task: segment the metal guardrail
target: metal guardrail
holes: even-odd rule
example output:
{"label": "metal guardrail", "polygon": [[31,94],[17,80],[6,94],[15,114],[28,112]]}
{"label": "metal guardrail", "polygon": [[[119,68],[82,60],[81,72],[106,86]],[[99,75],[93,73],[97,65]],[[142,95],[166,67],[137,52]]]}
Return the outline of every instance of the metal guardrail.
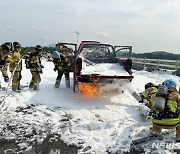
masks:
{"label": "metal guardrail", "polygon": [[132,58],[132,60],[133,64],[140,65],[144,67],[144,68],[148,67],[152,67],[156,69],[161,69],[176,70],[180,70],[180,61],[176,60],[168,60],[152,59],[148,59],[136,58]]}

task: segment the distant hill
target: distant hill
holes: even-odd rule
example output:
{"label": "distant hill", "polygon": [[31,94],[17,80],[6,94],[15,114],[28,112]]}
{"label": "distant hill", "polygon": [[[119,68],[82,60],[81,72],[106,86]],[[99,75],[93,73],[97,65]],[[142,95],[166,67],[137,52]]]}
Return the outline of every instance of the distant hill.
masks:
{"label": "distant hill", "polygon": [[155,52],[141,53],[134,53],[133,52],[132,57],[136,58],[140,58],[153,59],[159,59],[174,60],[180,60],[180,54],[175,54],[164,51],[153,51]]}
{"label": "distant hill", "polygon": [[54,43],[47,45],[47,47],[51,47],[55,48],[56,46],[56,44]]}
{"label": "distant hill", "polygon": [[163,51],[153,51],[155,52],[151,52],[151,54],[164,54],[162,55],[171,54],[169,52]]}

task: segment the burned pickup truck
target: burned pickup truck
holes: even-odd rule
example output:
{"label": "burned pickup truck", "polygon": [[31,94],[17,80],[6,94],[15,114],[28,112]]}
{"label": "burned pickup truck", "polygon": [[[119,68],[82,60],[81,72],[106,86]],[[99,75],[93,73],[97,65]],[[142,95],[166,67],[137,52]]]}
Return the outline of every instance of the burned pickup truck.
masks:
{"label": "burned pickup truck", "polygon": [[132,47],[130,46],[113,46],[109,44],[104,44],[99,42],[93,41],[82,41],[75,53],[74,66],[73,70],[74,86],[74,92],[82,92],[88,95],[100,95],[105,93],[109,93],[109,91],[115,91],[121,86],[125,83],[130,82],[131,82],[133,78],[131,69],[132,65],[131,57],[132,51]]}

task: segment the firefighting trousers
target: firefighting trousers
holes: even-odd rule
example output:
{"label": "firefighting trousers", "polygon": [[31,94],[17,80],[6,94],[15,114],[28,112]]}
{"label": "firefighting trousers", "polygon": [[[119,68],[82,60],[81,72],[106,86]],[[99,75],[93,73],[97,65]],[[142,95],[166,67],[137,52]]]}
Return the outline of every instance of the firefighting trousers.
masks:
{"label": "firefighting trousers", "polygon": [[63,75],[64,72],[65,78],[66,86],[69,87],[70,85],[70,81],[69,72],[66,71],[62,72],[63,71],[58,71],[58,75],[56,79],[56,83],[59,82],[59,84]]}
{"label": "firefighting trousers", "polygon": [[180,140],[180,124],[179,124],[175,127],[171,126],[173,127],[165,128],[164,126],[160,126],[153,124],[153,126],[152,130],[157,133],[160,133],[162,129],[165,129],[163,128],[168,129],[172,129],[176,128],[176,138],[179,138]]}
{"label": "firefighting trousers", "polygon": [[39,84],[41,80],[40,75],[41,74],[37,71],[31,71],[32,77],[30,84],[32,87],[33,88],[35,89],[39,87]]}
{"label": "firefighting trousers", "polygon": [[[13,90],[17,90],[19,85],[20,85],[21,76],[21,72],[20,71],[16,71],[16,73],[15,71],[12,79],[12,88]],[[11,73],[12,73],[12,72],[11,71]]]}

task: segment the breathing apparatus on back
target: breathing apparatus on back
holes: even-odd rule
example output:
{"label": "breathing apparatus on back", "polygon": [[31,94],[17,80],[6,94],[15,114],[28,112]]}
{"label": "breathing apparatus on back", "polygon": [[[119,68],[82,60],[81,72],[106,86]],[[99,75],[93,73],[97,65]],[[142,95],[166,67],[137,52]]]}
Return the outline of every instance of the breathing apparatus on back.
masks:
{"label": "breathing apparatus on back", "polygon": [[153,111],[153,117],[156,119],[162,119],[164,115],[166,108],[167,101],[168,95],[168,88],[166,86],[162,85],[158,85],[158,92],[157,92],[155,101]]}
{"label": "breathing apparatus on back", "polygon": [[173,95],[174,95],[172,91],[177,91],[176,88],[176,82],[171,79],[167,79],[169,80],[166,80],[162,83],[163,84],[158,86],[158,92],[156,96],[155,102],[154,103],[154,107],[153,116],[155,119],[170,118],[175,118],[179,117],[178,105],[176,99],[173,99]]}

